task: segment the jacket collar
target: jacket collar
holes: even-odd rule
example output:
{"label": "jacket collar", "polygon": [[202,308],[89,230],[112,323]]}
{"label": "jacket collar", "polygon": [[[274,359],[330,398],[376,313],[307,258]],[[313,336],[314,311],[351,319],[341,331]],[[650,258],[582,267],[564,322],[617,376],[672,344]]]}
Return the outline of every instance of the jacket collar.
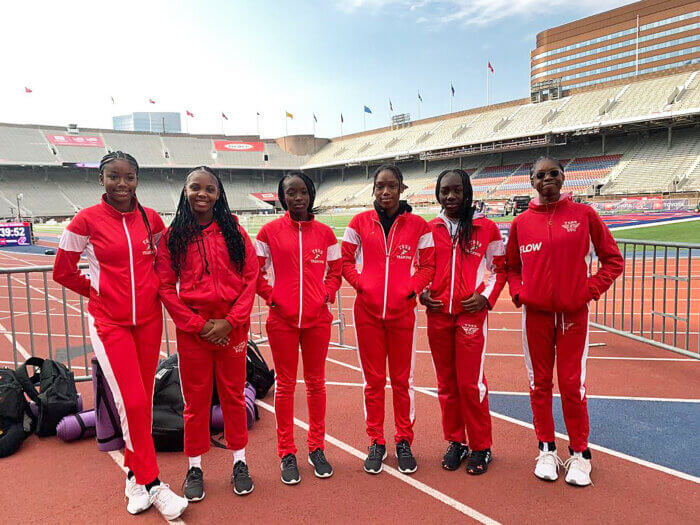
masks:
{"label": "jacket collar", "polygon": [[291,218],[289,211],[287,211],[283,217],[284,222],[288,225],[298,230],[301,227],[302,230],[309,228],[315,220],[314,214],[310,214],[310,219],[307,221],[296,221]]}
{"label": "jacket collar", "polygon": [[[441,224],[450,229],[450,219],[448,219],[443,209],[432,222],[434,221],[438,224]],[[481,212],[475,211],[473,216],[472,223],[472,227],[479,227],[483,221],[480,219],[484,219],[487,217]]]}
{"label": "jacket collar", "polygon": [[549,204],[544,204],[540,203],[539,196],[529,202],[528,209],[538,212],[546,212],[563,205],[566,205],[572,202],[572,195],[571,191],[566,193],[561,193],[559,200],[557,202]]}
{"label": "jacket collar", "polygon": [[128,212],[121,212],[117,210],[112,206],[106,202],[106,193],[102,195],[100,200],[100,204],[103,210],[113,217],[118,219],[122,219],[123,217],[139,213],[140,215],[138,199],[134,196],[134,206],[132,210]]}
{"label": "jacket collar", "polygon": [[[393,220],[396,220],[403,215],[408,212],[412,212],[412,207],[404,200],[399,200],[399,207],[396,215]],[[376,220],[381,222],[382,217],[388,218],[388,217],[382,208],[378,204],[375,199],[373,203],[374,212],[373,217]]]}

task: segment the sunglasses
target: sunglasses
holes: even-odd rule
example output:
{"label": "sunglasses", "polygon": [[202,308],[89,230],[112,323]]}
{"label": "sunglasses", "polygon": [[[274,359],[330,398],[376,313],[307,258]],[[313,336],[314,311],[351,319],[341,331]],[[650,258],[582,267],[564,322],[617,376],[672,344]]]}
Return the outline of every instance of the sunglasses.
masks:
{"label": "sunglasses", "polygon": [[553,170],[545,171],[540,171],[533,174],[533,177],[539,179],[544,179],[548,172],[550,176],[550,177],[555,178],[561,175],[562,175],[562,171],[558,169],[551,169]]}

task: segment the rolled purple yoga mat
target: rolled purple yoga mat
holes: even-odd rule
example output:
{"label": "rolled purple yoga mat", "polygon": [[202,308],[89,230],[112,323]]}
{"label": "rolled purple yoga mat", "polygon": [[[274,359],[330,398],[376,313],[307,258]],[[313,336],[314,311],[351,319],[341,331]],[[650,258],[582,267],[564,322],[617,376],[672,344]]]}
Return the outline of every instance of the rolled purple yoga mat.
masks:
{"label": "rolled purple yoga mat", "polygon": [[212,429],[218,432],[223,430],[224,426],[223,415],[222,410],[220,405],[212,405],[212,417],[211,421]]}
{"label": "rolled purple yoga mat", "polygon": [[121,449],[124,445],[121,426],[118,413],[110,387],[106,380],[96,357],[93,356],[92,361],[93,389],[95,404],[96,420],[96,436],[99,450],[106,452]]}
{"label": "rolled purple yoga mat", "polygon": [[250,429],[256,421],[255,398],[255,389],[250,383],[246,383],[245,392],[246,407],[247,423],[247,427]]}
{"label": "rolled purple yoga mat", "polygon": [[95,410],[91,410],[82,412],[64,417],[57,425],[57,436],[63,440],[69,442],[88,437],[94,437],[96,434],[96,417]]}
{"label": "rolled purple yoga mat", "polygon": [[[38,406],[35,402],[30,400],[30,409],[32,413],[34,416],[38,416]],[[78,406],[78,410],[80,413],[83,409],[83,401],[82,396],[79,392],[78,395],[78,400],[77,402]]]}

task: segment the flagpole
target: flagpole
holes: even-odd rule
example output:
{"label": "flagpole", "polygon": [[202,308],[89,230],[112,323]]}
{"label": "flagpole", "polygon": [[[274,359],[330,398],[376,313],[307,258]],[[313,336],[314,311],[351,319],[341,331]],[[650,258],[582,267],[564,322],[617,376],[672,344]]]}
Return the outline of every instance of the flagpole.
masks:
{"label": "flagpole", "polygon": [[366,113],[363,107],[363,130],[366,130]]}
{"label": "flagpole", "polygon": [[222,135],[225,135],[224,126],[224,122],[223,113],[220,117],[221,121],[221,131]]}
{"label": "flagpole", "polygon": [[488,65],[487,63],[486,78],[486,106],[490,105],[489,104],[489,70]]}
{"label": "flagpole", "polygon": [[256,112],[256,131],[259,138],[260,136],[260,126],[259,119],[260,121],[260,116],[258,112]]}
{"label": "flagpole", "polygon": [[189,134],[189,121],[187,113],[186,114],[185,120],[186,126],[186,133]]}

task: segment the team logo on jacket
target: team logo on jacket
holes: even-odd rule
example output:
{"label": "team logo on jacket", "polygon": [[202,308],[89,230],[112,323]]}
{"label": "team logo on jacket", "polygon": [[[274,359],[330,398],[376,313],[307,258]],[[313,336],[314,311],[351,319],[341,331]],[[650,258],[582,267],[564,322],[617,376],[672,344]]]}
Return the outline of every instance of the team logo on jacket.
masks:
{"label": "team logo on jacket", "polygon": [[537,243],[530,243],[525,245],[521,245],[519,248],[520,253],[526,253],[539,251],[541,247],[542,243],[543,242],[539,242]]}
{"label": "team logo on jacket", "polygon": [[153,249],[152,251],[151,246],[149,238],[147,237],[142,241],[145,246],[145,250],[141,253],[144,255],[152,255],[153,253]]}
{"label": "team logo on jacket", "polygon": [[312,263],[323,264],[324,262],[322,258],[323,254],[323,250],[317,248],[311,250],[312,256],[311,260],[309,261]]}
{"label": "team logo on jacket", "polygon": [[399,252],[396,257],[396,258],[401,259],[412,259],[412,257],[410,253],[411,251],[411,246],[407,244],[402,244],[397,247]]}
{"label": "team logo on jacket", "polygon": [[571,220],[573,221],[567,221],[562,224],[562,226],[566,231],[571,233],[576,231],[580,225],[580,221]]}
{"label": "team logo on jacket", "polygon": [[482,244],[479,240],[473,239],[469,242],[468,254],[478,255]]}
{"label": "team logo on jacket", "polygon": [[243,341],[233,346],[233,350],[236,355],[245,351],[247,347],[247,341]]}
{"label": "team logo on jacket", "polygon": [[462,328],[466,335],[471,336],[477,333],[479,329],[479,328],[476,324],[466,323],[462,326]]}

